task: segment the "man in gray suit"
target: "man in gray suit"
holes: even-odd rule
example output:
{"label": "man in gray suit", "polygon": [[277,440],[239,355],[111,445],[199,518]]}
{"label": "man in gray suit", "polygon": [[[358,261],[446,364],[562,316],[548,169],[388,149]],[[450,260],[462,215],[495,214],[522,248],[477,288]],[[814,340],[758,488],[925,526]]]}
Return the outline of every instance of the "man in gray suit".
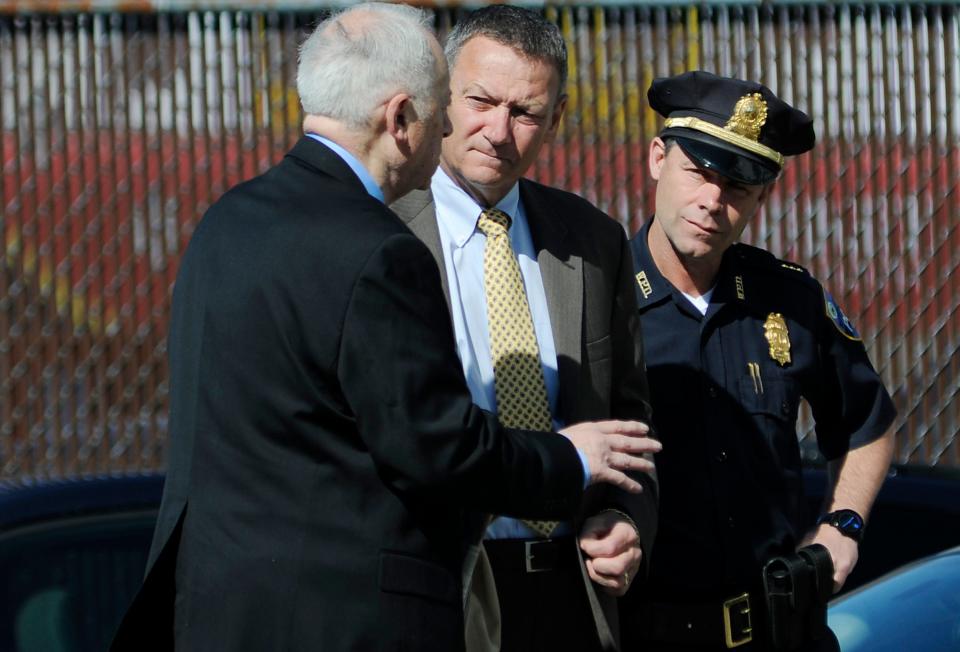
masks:
{"label": "man in gray suit", "polygon": [[[487,244],[492,238],[483,221],[495,215],[502,219],[519,271],[537,349],[552,425],[613,417],[649,421],[650,411],[635,304],[631,258],[624,232],[614,220],[577,196],[521,178],[557,130],[565,105],[566,49],[558,28],[529,10],[503,5],[486,7],[468,16],[450,33],[445,51],[451,71],[451,133],[443,142],[440,165],[432,179],[430,191],[414,192],[392,206],[437,258],[454,322],[458,350],[474,403],[505,418],[490,324],[498,322],[492,315]],[[467,603],[467,644],[469,650],[616,650],[618,635],[614,603],[643,569],[656,530],[656,479],[641,473],[644,492],[637,496],[605,489],[586,493],[575,521],[548,525],[495,517],[486,532]]]}

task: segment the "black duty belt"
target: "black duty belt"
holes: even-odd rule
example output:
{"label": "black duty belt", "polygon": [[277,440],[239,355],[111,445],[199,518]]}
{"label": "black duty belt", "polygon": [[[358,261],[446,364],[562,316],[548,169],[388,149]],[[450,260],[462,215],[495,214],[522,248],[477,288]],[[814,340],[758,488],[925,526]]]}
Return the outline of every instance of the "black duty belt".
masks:
{"label": "black duty belt", "polygon": [[553,539],[534,539],[530,540],[512,539],[492,539],[484,541],[484,546],[493,568],[498,572],[533,573],[578,568],[578,557],[573,537],[567,536]]}
{"label": "black duty belt", "polygon": [[700,603],[643,603],[640,607],[640,620],[644,638],[654,641],[688,645],[725,646],[731,649],[751,642],[755,634],[754,629],[758,624],[758,613],[754,610],[758,604],[758,596],[743,592],[721,601]]}
{"label": "black duty belt", "polygon": [[679,644],[735,648],[755,640],[760,641],[764,648],[784,652],[799,650],[805,643],[823,639],[827,633],[826,605],[832,592],[833,564],[829,553],[823,545],[813,544],[791,554],[775,557],[765,564],[763,572],[763,591],[737,592],[725,600],[708,603],[640,603],[641,636],[654,641]]}

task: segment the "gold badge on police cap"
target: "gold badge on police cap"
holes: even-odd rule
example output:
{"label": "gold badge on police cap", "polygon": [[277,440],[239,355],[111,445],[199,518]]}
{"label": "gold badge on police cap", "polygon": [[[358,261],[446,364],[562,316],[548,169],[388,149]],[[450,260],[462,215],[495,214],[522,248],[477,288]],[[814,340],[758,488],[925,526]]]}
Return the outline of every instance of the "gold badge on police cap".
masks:
{"label": "gold badge on police cap", "polygon": [[734,112],[724,128],[754,141],[759,139],[761,129],[766,122],[767,114],[767,104],[760,93],[753,93],[742,96],[734,107]]}
{"label": "gold badge on police cap", "polygon": [[769,345],[769,353],[771,357],[782,366],[791,362],[790,349],[791,347],[787,325],[781,313],[770,313],[767,318],[764,324],[764,335]]}

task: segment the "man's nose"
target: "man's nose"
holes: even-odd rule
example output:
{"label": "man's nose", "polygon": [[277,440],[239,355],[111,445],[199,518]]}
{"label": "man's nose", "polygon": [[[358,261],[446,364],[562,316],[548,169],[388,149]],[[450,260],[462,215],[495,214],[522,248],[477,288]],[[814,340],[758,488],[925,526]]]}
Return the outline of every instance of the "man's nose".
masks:
{"label": "man's nose", "polygon": [[510,110],[506,107],[498,107],[487,112],[487,119],[484,134],[488,141],[494,145],[501,145],[509,142],[511,135],[511,131],[510,127],[511,119]]}
{"label": "man's nose", "polygon": [[718,211],[722,205],[721,200],[723,192],[723,187],[719,184],[707,181],[700,187],[700,202],[703,208],[710,213],[714,213]]}

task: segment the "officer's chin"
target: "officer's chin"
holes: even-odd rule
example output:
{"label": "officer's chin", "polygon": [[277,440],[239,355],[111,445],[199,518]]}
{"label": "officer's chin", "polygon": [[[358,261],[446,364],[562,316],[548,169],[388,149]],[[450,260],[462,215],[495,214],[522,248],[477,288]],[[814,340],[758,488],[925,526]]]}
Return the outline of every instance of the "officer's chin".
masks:
{"label": "officer's chin", "polygon": [[728,246],[725,242],[715,242],[707,238],[694,238],[689,241],[684,243],[681,247],[675,247],[682,257],[696,261],[712,258],[722,254]]}

